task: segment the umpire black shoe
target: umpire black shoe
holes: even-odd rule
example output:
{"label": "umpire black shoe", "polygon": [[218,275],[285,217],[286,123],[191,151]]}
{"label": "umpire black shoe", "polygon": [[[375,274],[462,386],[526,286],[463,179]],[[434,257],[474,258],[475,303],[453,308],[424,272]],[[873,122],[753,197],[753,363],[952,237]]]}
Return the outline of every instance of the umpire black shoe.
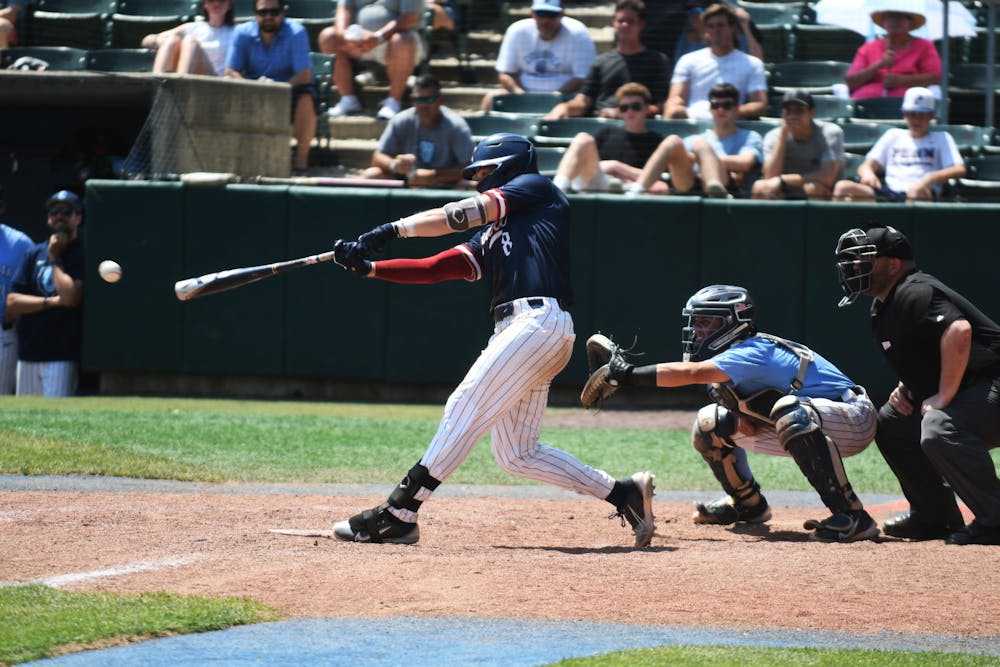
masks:
{"label": "umpire black shoe", "polygon": [[945,540],[947,544],[958,545],[1000,545],[1000,526],[988,526],[983,524],[977,520],[973,520],[970,524],[948,536]]}
{"label": "umpire black shoe", "polygon": [[649,472],[636,472],[628,479],[620,482],[625,489],[625,501],[620,505],[616,506],[617,512],[610,517],[622,517],[623,526],[626,520],[631,526],[635,535],[634,547],[643,548],[649,545],[655,530],[654,519],[652,509],[652,498],[654,494],[653,474]]}
{"label": "umpire black shoe", "polygon": [[866,511],[862,510],[847,512],[837,513],[821,521],[809,520],[805,522],[804,528],[816,531],[810,536],[811,540],[830,543],[835,542],[845,543],[871,539],[879,534],[879,526]]}
{"label": "umpire black shoe", "polygon": [[944,539],[961,528],[960,526],[950,526],[942,524],[923,522],[911,512],[907,512],[887,520],[882,527],[884,533],[889,536],[916,541],[920,541]]}
{"label": "umpire black shoe", "polygon": [[384,504],[351,517],[347,520],[338,522],[334,526],[334,536],[341,540],[353,542],[385,543],[398,544],[415,544],[419,539],[419,529],[417,523],[407,523],[397,518],[388,511],[388,504]]}
{"label": "umpire black shoe", "polygon": [[773,515],[765,498],[761,495],[761,502],[751,508],[735,504],[731,496],[725,495],[708,503],[696,503],[696,511],[692,518],[694,523],[699,524],[732,525],[736,523],[759,524],[768,521]]}

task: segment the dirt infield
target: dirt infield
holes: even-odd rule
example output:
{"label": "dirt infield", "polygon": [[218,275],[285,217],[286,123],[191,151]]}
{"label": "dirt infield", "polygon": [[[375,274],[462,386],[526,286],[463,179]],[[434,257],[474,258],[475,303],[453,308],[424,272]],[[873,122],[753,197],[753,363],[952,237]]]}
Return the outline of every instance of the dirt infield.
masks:
{"label": "dirt infield", "polygon": [[65,588],[127,592],[162,590],[184,594],[249,596],[274,605],[291,617],[354,616],[475,617],[598,621],[691,626],[840,630],[865,633],[888,631],[979,637],[1000,636],[1000,548],[979,546],[955,547],[938,542],[906,543],[888,538],[845,546],[810,543],[800,525],[818,512],[777,508],[770,525],[737,530],[692,525],[689,504],[655,503],[659,533],[648,550],[632,551],[629,531],[606,519],[609,507],[590,499],[435,498],[421,515],[422,540],[415,546],[362,545],[268,534],[269,527],[319,528],[382,500],[381,496],[197,493],[102,493],[0,491],[0,580],[21,582],[59,579]]}

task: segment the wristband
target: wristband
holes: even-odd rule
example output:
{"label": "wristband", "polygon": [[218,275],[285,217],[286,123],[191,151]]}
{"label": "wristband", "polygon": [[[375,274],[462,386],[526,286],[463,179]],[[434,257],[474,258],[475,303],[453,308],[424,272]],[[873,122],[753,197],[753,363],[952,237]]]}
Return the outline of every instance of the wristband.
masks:
{"label": "wristband", "polygon": [[635,386],[657,386],[657,364],[651,364],[640,367],[635,367],[630,375],[631,384]]}

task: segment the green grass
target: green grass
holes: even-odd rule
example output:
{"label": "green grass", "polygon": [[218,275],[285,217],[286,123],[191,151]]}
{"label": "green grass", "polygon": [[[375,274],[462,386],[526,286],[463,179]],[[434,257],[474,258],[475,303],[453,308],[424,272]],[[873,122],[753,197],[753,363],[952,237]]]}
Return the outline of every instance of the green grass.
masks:
{"label": "green grass", "polygon": [[274,620],[279,616],[276,611],[258,602],[240,598],[217,599],[156,593],[128,595],[60,591],[41,585],[0,587],[0,618],[17,621],[0,623],[0,664],[11,664],[53,656],[71,649],[84,648],[97,642],[106,645],[159,636],[216,630],[232,626]]}
{"label": "green grass", "polygon": [[[52,400],[33,398],[0,397],[0,435],[6,446],[0,449],[0,472],[23,474],[84,474],[219,482],[230,481],[328,483],[393,482],[420,457],[437,428],[442,406],[408,406],[365,404],[126,398],[99,397]],[[544,428],[541,438],[618,477],[642,469],[654,470],[660,490],[715,490],[718,485],[703,462],[691,447],[687,430],[667,431],[572,428]],[[860,493],[899,493],[898,484],[873,446],[860,455],[844,461],[853,484]],[[492,459],[487,435],[448,482],[452,483],[513,485],[531,483],[502,472]],[[755,474],[767,489],[809,490],[809,485],[790,458],[749,455]]]}

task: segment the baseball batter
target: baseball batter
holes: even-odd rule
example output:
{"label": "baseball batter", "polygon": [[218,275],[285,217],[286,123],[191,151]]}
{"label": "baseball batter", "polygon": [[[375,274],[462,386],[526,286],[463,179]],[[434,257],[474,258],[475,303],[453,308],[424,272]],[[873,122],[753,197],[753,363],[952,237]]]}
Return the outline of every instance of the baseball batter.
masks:
{"label": "baseball batter", "polygon": [[[6,306],[7,297],[15,284],[21,281],[25,257],[34,245],[30,238],[22,232],[6,225],[0,224],[0,326],[0,380],[0,394],[13,394],[15,389],[15,374],[17,363],[17,337],[14,318],[7,319]],[[0,200],[0,213],[3,213],[4,203]]]}
{"label": "baseball batter", "polygon": [[[693,446],[704,458],[727,494],[709,504],[698,504],[693,520],[700,524],[762,523],[771,518],[771,510],[750,470],[745,450],[766,454],[792,457],[832,514],[828,519],[806,521],[812,539],[825,542],[851,542],[876,537],[880,531],[853,491],[840,458],[862,452],[872,440],[876,427],[876,410],[862,387],[856,385],[829,361],[799,343],[756,331],[754,302],[745,288],[728,285],[712,285],[697,291],[682,310],[689,324],[682,331],[684,361],[634,367],[614,348],[609,364],[595,373],[588,385],[605,376],[612,386],[638,385],[668,387],[707,383],[714,403],[700,409],[693,430]],[[584,404],[590,403],[585,389]]]}
{"label": "baseball batter", "polygon": [[[336,263],[363,276],[401,283],[432,283],[448,280],[489,281],[495,330],[488,343],[448,401],[438,430],[420,461],[414,465],[384,503],[334,525],[335,536],[346,541],[411,544],[419,540],[418,511],[434,490],[463,462],[477,441],[489,430],[496,462],[510,473],[609,501],[634,530],[636,547],[647,547],[654,531],[652,508],[653,476],[645,471],[619,481],[560,450],[537,442],[551,381],[569,362],[575,337],[572,318],[566,308],[573,302],[570,281],[570,208],[565,195],[548,179],[538,174],[536,152],[531,143],[521,135],[500,133],[480,141],[462,177],[476,181],[479,194],[381,226],[360,236],[357,242],[336,242]],[[468,240],[437,255],[421,259],[368,260],[392,238],[433,237],[482,228]]]}

